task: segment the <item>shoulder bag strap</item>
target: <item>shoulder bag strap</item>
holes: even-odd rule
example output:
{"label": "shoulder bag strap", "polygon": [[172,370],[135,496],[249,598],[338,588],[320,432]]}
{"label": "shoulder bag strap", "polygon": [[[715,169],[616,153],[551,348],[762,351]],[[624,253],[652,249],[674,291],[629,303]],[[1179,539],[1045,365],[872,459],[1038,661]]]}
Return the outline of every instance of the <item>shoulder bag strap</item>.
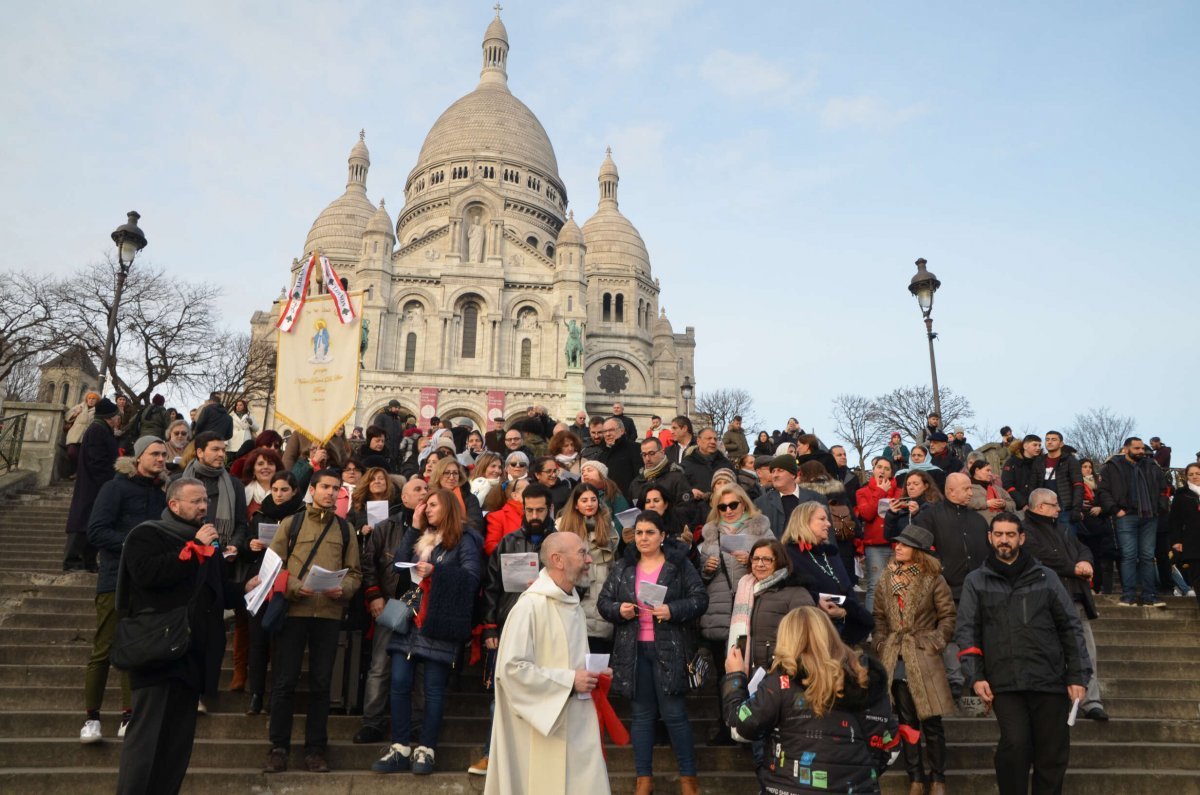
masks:
{"label": "shoulder bag strap", "polygon": [[[321,533],[316,540],[307,557],[297,577],[302,581],[306,574],[320,545],[337,517],[331,511],[331,517],[326,523]],[[294,548],[294,540],[289,545]],[[300,521],[302,524],[302,516]]]}

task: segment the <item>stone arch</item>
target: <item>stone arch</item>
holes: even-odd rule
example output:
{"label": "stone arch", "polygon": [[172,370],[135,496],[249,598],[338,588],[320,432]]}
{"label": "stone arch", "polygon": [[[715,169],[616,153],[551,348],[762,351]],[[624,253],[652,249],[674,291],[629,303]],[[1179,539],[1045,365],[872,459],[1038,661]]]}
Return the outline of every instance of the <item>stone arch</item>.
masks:
{"label": "stone arch", "polygon": [[365,427],[380,413],[386,409],[390,400],[395,399],[401,403],[401,417],[410,415],[414,416],[419,416],[415,407],[407,406],[405,398],[397,395],[382,394],[374,399],[367,409],[363,412],[361,424]]}
{"label": "stone arch", "polygon": [[480,430],[481,433],[486,431],[484,417],[473,404],[469,404],[463,401],[455,400],[445,403],[439,403],[438,416],[444,420],[455,420],[463,418],[470,420],[473,424],[475,430]]}
{"label": "stone arch", "polygon": [[521,310],[527,307],[533,308],[537,313],[540,320],[548,320],[554,315],[550,308],[540,296],[524,293],[512,297],[503,311],[506,317],[515,320]]}
{"label": "stone arch", "polygon": [[411,300],[418,300],[423,303],[427,315],[435,313],[439,305],[433,293],[426,289],[414,286],[409,286],[396,294],[392,301],[391,311],[397,314],[401,314],[405,305]]}
{"label": "stone arch", "polygon": [[46,382],[42,389],[42,402],[49,403],[53,403],[55,396],[57,393],[57,385],[55,381],[51,380],[51,381]]}

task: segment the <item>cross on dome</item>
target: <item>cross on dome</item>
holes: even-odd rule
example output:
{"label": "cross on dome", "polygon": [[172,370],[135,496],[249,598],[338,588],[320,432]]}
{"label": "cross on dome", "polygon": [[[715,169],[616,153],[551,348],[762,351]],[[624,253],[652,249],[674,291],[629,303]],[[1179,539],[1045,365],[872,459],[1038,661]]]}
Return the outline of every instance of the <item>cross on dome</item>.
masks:
{"label": "cross on dome", "polygon": [[500,13],[503,9],[498,1],[493,7],[496,13],[497,19],[500,15]]}

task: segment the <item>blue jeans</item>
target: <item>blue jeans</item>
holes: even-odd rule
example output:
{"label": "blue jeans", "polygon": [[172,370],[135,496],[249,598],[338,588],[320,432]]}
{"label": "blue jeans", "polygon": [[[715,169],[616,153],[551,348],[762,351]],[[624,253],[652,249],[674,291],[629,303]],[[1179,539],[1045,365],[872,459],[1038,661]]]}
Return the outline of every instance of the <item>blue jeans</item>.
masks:
{"label": "blue jeans", "polygon": [[872,612],[876,587],[886,567],[893,557],[893,547],[889,544],[884,545],[869,545],[864,547],[864,570],[866,585],[865,607],[868,613]]}
{"label": "blue jeans", "polygon": [[436,750],[444,710],[445,694],[451,668],[449,664],[416,657],[410,659],[403,653],[397,652],[392,654],[391,695],[391,742],[408,746],[411,739],[411,692],[417,664],[424,665],[424,690],[425,698],[423,724],[420,739],[423,746]]}
{"label": "blue jeans", "polygon": [[1140,580],[1142,590],[1142,601],[1148,603],[1156,600],[1156,575],[1154,558],[1157,528],[1157,519],[1152,517],[1140,517],[1128,515],[1114,519],[1121,554],[1120,569],[1122,585],[1121,602],[1132,602],[1136,600],[1136,589]]}
{"label": "blue jeans", "polygon": [[635,690],[631,705],[631,734],[637,776],[653,776],[652,760],[656,718],[660,713],[668,731],[681,776],[695,776],[697,772],[692,732],[683,695],[666,695],[658,684],[658,656],[653,642],[637,642]]}

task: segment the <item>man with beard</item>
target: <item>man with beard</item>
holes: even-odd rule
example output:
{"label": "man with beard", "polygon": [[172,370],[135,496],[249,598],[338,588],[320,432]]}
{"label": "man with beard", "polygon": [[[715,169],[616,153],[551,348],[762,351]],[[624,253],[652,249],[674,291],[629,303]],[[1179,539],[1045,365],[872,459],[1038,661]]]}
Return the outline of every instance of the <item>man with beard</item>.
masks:
{"label": "man with beard", "polygon": [[834,479],[842,482],[851,503],[855,501],[855,494],[861,485],[855,472],[848,467],[847,453],[843,445],[835,445],[830,448],[830,452],[837,466],[837,470]]}
{"label": "man with beard", "polygon": [[1156,575],[1154,562],[1158,517],[1168,511],[1167,485],[1161,469],[1147,456],[1144,442],[1136,436],[1125,440],[1123,455],[1114,456],[1102,467],[1099,491],[1100,502],[1105,514],[1113,517],[1121,552],[1120,572],[1122,587],[1121,606],[1136,606],[1138,580],[1141,584],[1143,605],[1164,609],[1167,604],[1157,597]]}
{"label": "man with beard", "polygon": [[[372,617],[377,620],[388,600],[399,597],[400,572],[392,565],[394,556],[412,520],[415,509],[424,500],[428,490],[426,482],[419,478],[412,478],[405,483],[401,493],[401,508],[375,527],[367,538],[362,563],[364,595]],[[381,742],[386,738],[389,719],[388,708],[391,673],[390,656],[386,650],[393,631],[381,623],[375,623],[369,671],[364,686],[362,726],[354,736],[353,743],[360,744]]]}
{"label": "man with beard", "polygon": [[1060,511],[1057,520],[1065,531],[1073,525],[1082,522],[1084,489],[1080,462],[1071,449],[1065,446],[1061,432],[1053,430],[1045,432],[1045,451],[1042,488],[1057,492]]}
{"label": "man with beard", "polygon": [[[489,557],[483,585],[484,610],[482,638],[490,656],[494,656],[506,619],[522,593],[505,591],[501,569],[502,554],[539,553],[545,537],[556,530],[550,515],[551,494],[545,486],[533,481],[523,491],[524,520],[521,527],[504,535]],[[489,741],[484,749],[482,758],[469,768],[468,772],[475,775],[487,775],[490,752],[490,726]]]}
{"label": "man with beard", "polygon": [[691,488],[683,469],[679,465],[669,462],[659,439],[650,436],[640,443],[640,453],[643,466],[630,485],[630,499],[641,508],[643,493],[648,486],[653,485],[666,489],[672,504],[679,510],[689,507],[692,500]]}
{"label": "man with beard", "polygon": [[248,529],[245,490],[225,469],[226,442],[215,432],[207,431],[197,435],[194,440],[196,457],[183,471],[182,477],[195,478],[205,485],[208,496],[208,511],[207,520],[217,528],[222,547],[229,558],[236,557],[237,549],[244,546]]}
{"label": "man with beard", "polygon": [[191,757],[200,693],[215,692],[225,646],[223,610],[234,606],[242,597],[225,576],[222,559],[213,545],[219,537],[215,527],[205,521],[208,500],[205,486],[193,478],[180,478],[167,487],[167,507],[159,520],[144,522],[130,531],[125,541],[118,577],[116,607],[122,614],[133,615],[145,610],[160,614],[189,604],[190,645],[183,657],[165,664],[130,672],[134,711],[124,740],[117,785],[118,795],[144,795],[179,792]]}
{"label": "man with beard", "polygon": [[1034,793],[1061,793],[1069,758],[1070,732],[1067,721],[1073,702],[1082,702],[1092,666],[1083,645],[1079,620],[1071,599],[1058,576],[1021,548],[1026,539],[1017,515],[1003,511],[993,518],[988,538],[992,552],[982,566],[968,574],[963,586],[956,623],[956,635],[966,681],[984,704],[994,709],[1001,733],[993,761],[1000,795],[1025,795],[1028,791],[1031,766]]}

